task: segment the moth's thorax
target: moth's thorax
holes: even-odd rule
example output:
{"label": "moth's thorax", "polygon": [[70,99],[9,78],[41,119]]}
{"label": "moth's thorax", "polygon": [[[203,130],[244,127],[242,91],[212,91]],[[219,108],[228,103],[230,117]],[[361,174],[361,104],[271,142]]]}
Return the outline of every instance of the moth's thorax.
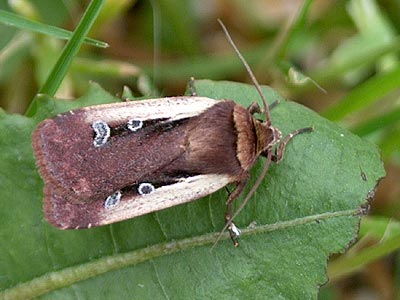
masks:
{"label": "moth's thorax", "polygon": [[257,147],[256,152],[258,157],[262,153],[270,149],[276,144],[280,141],[282,135],[279,129],[270,125],[269,125],[265,122],[260,122],[259,120],[253,119],[257,138]]}
{"label": "moth's thorax", "polygon": [[281,137],[281,132],[276,128],[256,119],[250,114],[248,110],[241,106],[235,105],[233,113],[234,124],[237,132],[237,157],[243,169],[247,171],[251,168],[260,155],[267,150],[271,149],[274,145],[280,141]]}
{"label": "moth's thorax", "polygon": [[253,118],[249,111],[243,107],[239,105],[235,105],[233,112],[233,116],[234,126],[236,130],[237,134],[237,158],[239,161],[241,166],[245,171],[249,170],[254,163],[257,158],[256,155],[256,142],[257,138],[256,133],[253,122]]}

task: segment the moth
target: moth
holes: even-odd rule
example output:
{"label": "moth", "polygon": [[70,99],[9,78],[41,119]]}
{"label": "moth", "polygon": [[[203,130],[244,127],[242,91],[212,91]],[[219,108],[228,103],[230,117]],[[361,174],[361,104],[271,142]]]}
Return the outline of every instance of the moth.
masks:
{"label": "moth", "polygon": [[[247,109],[230,100],[219,100],[197,96],[193,87],[191,96],[171,97],[85,107],[60,114],[53,118],[42,121],[34,132],[32,143],[40,175],[44,181],[44,216],[49,223],[62,229],[78,229],[104,225],[136,217],[201,198],[233,183],[237,187],[228,197],[225,224],[236,247],[240,231],[232,221],[254,192],[264,177],[271,161],[281,162],[286,145],[295,135],[313,130],[306,128],[294,131],[281,141],[281,132],[271,124],[268,105],[251,70],[231,39],[224,25],[220,23],[229,40],[248,71],[263,101],[264,111],[255,102]],[[260,156],[266,156],[266,163],[260,176],[236,213],[232,213],[232,204],[241,194],[248,181],[251,168]],[[255,113],[265,113],[266,121],[255,118]]]}

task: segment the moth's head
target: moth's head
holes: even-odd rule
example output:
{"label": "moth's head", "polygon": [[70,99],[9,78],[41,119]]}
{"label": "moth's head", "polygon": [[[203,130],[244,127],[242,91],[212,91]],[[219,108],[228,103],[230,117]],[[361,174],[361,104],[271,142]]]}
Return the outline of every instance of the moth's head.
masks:
{"label": "moth's head", "polygon": [[267,151],[271,149],[276,144],[281,140],[282,135],[279,129],[275,127],[270,125],[266,122],[262,122],[258,120],[254,120],[254,125],[256,133],[257,141],[257,146],[256,151],[258,155],[262,155],[267,154]]}

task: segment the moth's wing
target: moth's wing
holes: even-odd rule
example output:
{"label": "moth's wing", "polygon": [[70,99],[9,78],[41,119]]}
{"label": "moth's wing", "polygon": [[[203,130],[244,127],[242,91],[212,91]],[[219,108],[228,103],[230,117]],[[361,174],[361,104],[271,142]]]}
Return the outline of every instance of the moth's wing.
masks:
{"label": "moth's wing", "polygon": [[137,194],[134,196],[122,198],[120,202],[116,206],[106,207],[104,199],[99,199],[99,201],[83,202],[73,202],[67,201],[60,195],[47,186],[45,191],[47,199],[51,199],[51,201],[46,201],[44,209],[46,219],[54,225],[63,229],[76,228],[87,228],[109,224],[181,204],[203,197],[216,191],[234,180],[226,175],[209,174],[207,175],[200,175],[184,178],[177,182],[169,185],[165,185],[157,188],[150,194],[144,195]]}
{"label": "moth's wing", "polygon": [[[45,202],[53,202],[52,195],[57,194],[65,200],[78,202],[87,201],[94,201],[100,198],[105,198],[117,190],[136,182],[140,182],[143,178],[173,161],[182,154],[185,137],[185,126],[180,126],[176,129],[163,128],[159,123],[166,122],[174,123],[186,120],[201,113],[219,101],[203,97],[172,97],[102,105],[83,108],[61,114],[54,118],[43,121],[33,133],[33,146],[40,173],[48,190],[52,191],[45,194]],[[110,136],[105,144],[99,148],[94,146],[95,133],[93,127],[94,122],[101,121],[113,128],[123,128],[130,120],[139,120],[150,126],[132,132],[123,132],[119,135]]]}
{"label": "moth's wing", "polygon": [[[43,121],[33,133],[33,145],[39,171],[45,182],[44,195],[44,209],[46,219],[55,226],[63,228],[83,228],[108,224],[194,200],[216,191],[234,180],[225,175],[206,175],[186,174],[171,181],[156,185],[153,193],[141,196],[133,185],[145,182],[147,177],[151,177],[182,155],[183,147],[186,138],[184,122],[202,113],[220,101],[202,97],[173,97],[159,99],[102,105],[79,109],[61,114],[54,118]],[[132,133],[124,133],[119,136],[110,136],[104,146],[96,147],[94,141],[96,134],[93,128],[94,123],[100,121],[113,128],[126,124],[131,120],[138,120],[152,124],[148,129],[144,128]],[[163,122],[180,123],[173,131],[160,125],[156,131],[151,128]],[[116,205],[108,205],[116,200],[121,201]],[[125,195],[118,199],[118,193]],[[112,201],[107,202],[110,197]]]}

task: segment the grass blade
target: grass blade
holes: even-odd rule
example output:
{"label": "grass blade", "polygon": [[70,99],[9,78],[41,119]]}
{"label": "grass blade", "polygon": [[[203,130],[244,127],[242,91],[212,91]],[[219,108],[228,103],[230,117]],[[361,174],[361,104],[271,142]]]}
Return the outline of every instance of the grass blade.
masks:
{"label": "grass blade", "polygon": [[[6,25],[15,27],[20,29],[27,30],[61,39],[65,39],[67,40],[71,38],[72,32],[55,26],[44,24],[36,21],[30,20],[19,15],[2,10],[0,10],[0,22]],[[103,48],[107,48],[109,45],[106,43],[95,39],[89,38],[85,38],[84,42],[97,47]]]}
{"label": "grass blade", "polygon": [[360,110],[377,101],[383,96],[395,89],[399,87],[400,77],[400,67],[398,67],[391,71],[374,77],[370,79],[356,88],[347,95],[339,102],[325,111],[322,115],[330,120],[337,121],[354,112]]}
{"label": "grass blade", "polygon": [[[85,37],[96,19],[101,9],[104,4],[104,0],[93,0],[86,11],[76,28],[71,38],[67,43],[60,57],[50,73],[44,85],[40,90],[39,93],[54,96],[65,76],[74,58],[83,42]],[[26,116],[33,116],[35,109],[31,104],[27,111]]]}

